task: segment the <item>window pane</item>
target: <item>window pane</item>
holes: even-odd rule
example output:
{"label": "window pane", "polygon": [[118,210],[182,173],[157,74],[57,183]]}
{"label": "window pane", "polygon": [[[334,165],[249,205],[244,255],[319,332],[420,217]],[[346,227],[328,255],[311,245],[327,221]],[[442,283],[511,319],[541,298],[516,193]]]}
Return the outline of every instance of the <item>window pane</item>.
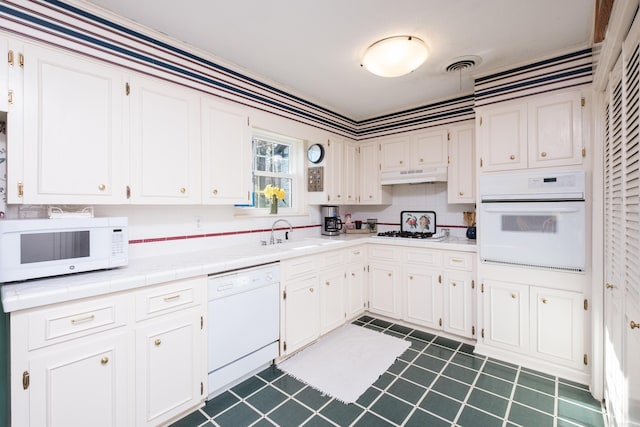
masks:
{"label": "window pane", "polygon": [[263,172],[278,173],[282,173],[286,174],[290,173],[290,153],[291,151],[289,145],[280,143],[267,141],[257,138],[254,141],[254,170]]}
{"label": "window pane", "polygon": [[266,208],[270,207],[270,200],[267,200],[263,192],[264,188],[269,184],[273,186],[278,187],[285,190],[285,196],[284,200],[278,200],[278,206],[281,208],[288,208],[292,207],[292,179],[286,178],[280,178],[268,177],[256,175],[254,178],[254,183],[255,187],[254,189],[256,196],[256,208]]}

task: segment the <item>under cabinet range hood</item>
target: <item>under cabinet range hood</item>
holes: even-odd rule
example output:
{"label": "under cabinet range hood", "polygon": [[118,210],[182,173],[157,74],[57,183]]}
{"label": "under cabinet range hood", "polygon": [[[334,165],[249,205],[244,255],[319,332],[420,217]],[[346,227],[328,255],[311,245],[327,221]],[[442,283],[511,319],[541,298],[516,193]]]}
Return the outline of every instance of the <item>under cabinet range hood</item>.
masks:
{"label": "under cabinet range hood", "polygon": [[440,167],[436,168],[428,168],[409,170],[381,172],[381,185],[407,184],[413,184],[435,182],[447,182],[447,167]]}

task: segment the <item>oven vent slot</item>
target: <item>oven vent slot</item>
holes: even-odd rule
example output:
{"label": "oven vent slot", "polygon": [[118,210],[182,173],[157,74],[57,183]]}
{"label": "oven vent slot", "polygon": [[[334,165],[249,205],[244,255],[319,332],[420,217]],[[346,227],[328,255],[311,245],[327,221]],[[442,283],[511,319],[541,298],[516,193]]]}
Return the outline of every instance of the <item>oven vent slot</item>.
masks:
{"label": "oven vent slot", "polygon": [[552,266],[522,263],[503,261],[499,261],[487,259],[482,259],[483,262],[494,264],[498,264],[516,266],[528,268],[532,268],[548,270],[553,271],[561,271],[570,272],[583,273],[585,268],[572,267],[568,267]]}

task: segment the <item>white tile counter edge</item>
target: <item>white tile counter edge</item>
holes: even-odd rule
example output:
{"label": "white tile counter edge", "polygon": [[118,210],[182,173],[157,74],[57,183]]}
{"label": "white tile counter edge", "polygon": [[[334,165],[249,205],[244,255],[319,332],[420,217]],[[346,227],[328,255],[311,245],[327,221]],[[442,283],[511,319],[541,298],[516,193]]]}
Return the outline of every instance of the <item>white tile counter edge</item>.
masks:
{"label": "white tile counter edge", "polygon": [[3,285],[1,289],[1,295],[4,311],[11,312],[57,303],[129,290],[186,278],[217,273],[270,263],[296,257],[364,244],[378,244],[415,247],[472,252],[476,252],[475,241],[463,238],[450,238],[440,241],[382,238],[358,235],[343,235],[335,237],[308,238],[281,244],[268,246],[237,246],[138,259],[130,260],[129,266],[108,270],[76,274]]}

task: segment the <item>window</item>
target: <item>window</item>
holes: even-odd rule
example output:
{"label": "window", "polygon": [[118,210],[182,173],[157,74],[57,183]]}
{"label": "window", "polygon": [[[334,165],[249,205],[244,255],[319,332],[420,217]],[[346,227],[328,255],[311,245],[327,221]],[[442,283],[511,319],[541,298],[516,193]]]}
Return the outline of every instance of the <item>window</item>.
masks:
{"label": "window", "polygon": [[253,176],[254,208],[265,209],[270,207],[270,202],[263,192],[268,184],[285,190],[285,198],[279,202],[279,209],[290,209],[295,212],[300,209],[302,204],[299,196],[299,177],[301,170],[300,154],[303,141],[279,135],[262,132],[255,132],[252,139],[253,151]]}

